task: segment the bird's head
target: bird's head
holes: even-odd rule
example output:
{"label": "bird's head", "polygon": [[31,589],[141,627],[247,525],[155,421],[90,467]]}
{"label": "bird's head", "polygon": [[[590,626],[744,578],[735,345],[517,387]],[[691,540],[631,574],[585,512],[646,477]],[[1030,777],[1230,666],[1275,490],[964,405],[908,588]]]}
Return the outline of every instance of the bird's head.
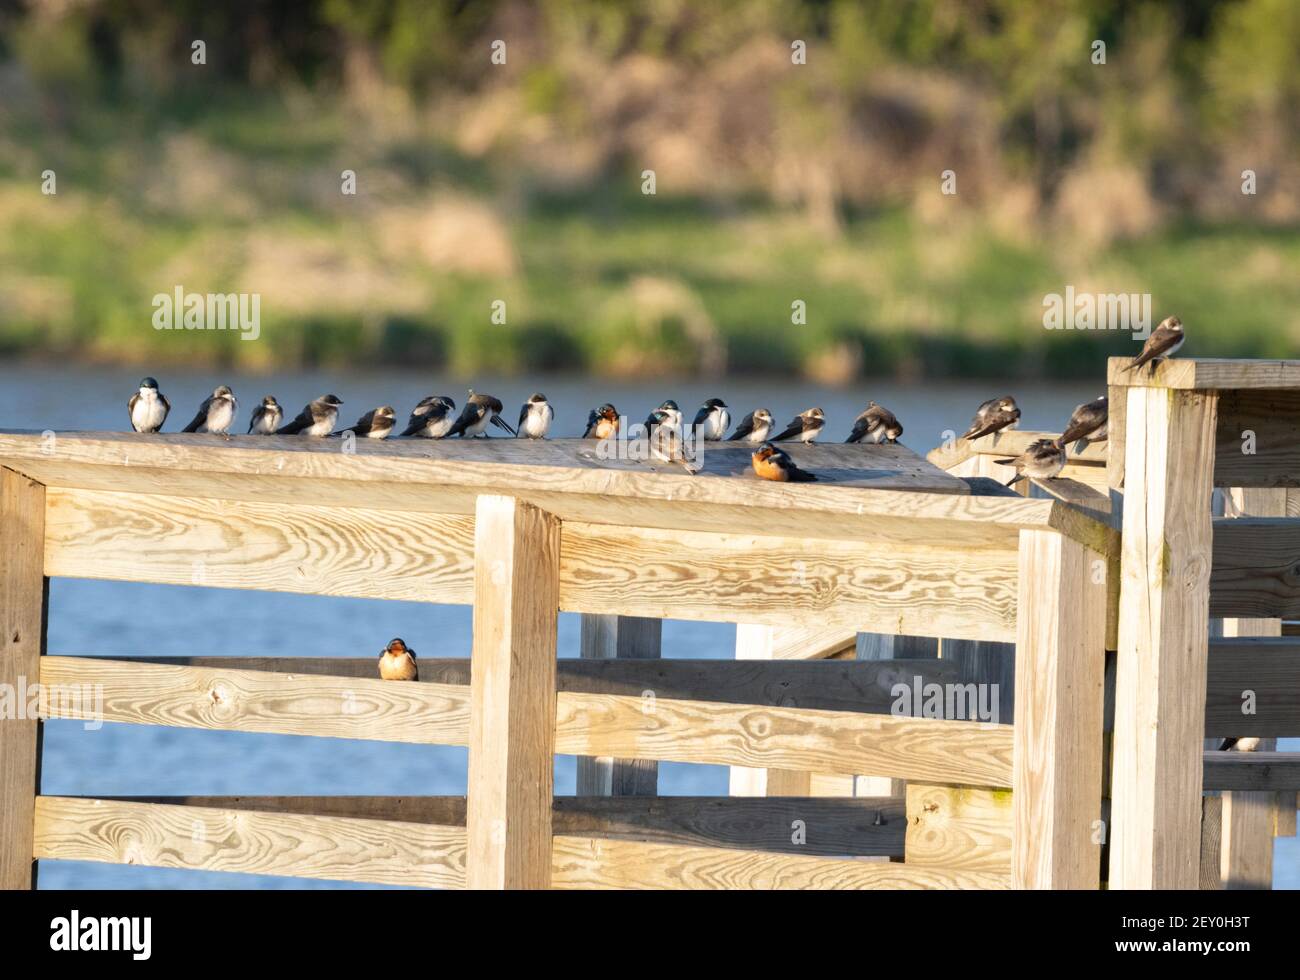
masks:
{"label": "bird's head", "polygon": [[611,403],[605,403],[598,409],[597,413],[598,417],[611,422],[617,420],[618,416],[616,408]]}
{"label": "bird's head", "polygon": [[342,405],[343,401],[334,394],[326,394],[319,399],[323,404],[336,407]]}
{"label": "bird's head", "polygon": [[378,407],[375,411],[376,418],[380,418],[393,419],[395,416],[395,411],[393,407],[385,405]]}
{"label": "bird's head", "polygon": [[773,420],[772,412],[765,408],[760,408],[754,412],[754,417],[755,421],[771,424]]}
{"label": "bird's head", "polygon": [[703,407],[710,409],[726,408],[728,407],[722,399],[718,398],[710,398],[703,403]]}
{"label": "bird's head", "polygon": [[753,460],[757,462],[765,462],[774,456],[779,452],[771,442],[764,442],[753,454]]}
{"label": "bird's head", "polygon": [[531,394],[527,402],[530,404],[543,404],[547,402],[546,396],[539,392]]}
{"label": "bird's head", "polygon": [[146,377],[141,380],[139,386],[141,390],[151,390],[156,392],[158,389],[158,383],[153,377]]}
{"label": "bird's head", "polygon": [[1158,326],[1157,330],[1168,330],[1177,333],[1182,333],[1184,329],[1182,321],[1177,316],[1171,315],[1163,320]]}
{"label": "bird's head", "polygon": [[999,411],[1019,416],[1020,411],[1014,397],[1010,396],[1006,396],[999,401],[998,406]]}
{"label": "bird's head", "polygon": [[264,408],[279,408],[278,403],[276,399],[273,395],[265,395],[261,403]]}
{"label": "bird's head", "polygon": [[232,389],[228,386],[223,384],[215,388],[213,392],[213,397],[216,398],[232,397],[233,395]]}
{"label": "bird's head", "polygon": [[824,421],[825,416],[823,410],[819,407],[815,407],[808,410],[804,413],[805,417],[811,420],[817,420]]}
{"label": "bird's head", "polygon": [[393,638],[387,645],[384,652],[389,654],[400,655],[408,651],[408,649],[403,639],[399,638]]}
{"label": "bird's head", "polygon": [[667,399],[659,407],[659,411],[666,412],[680,412],[678,404],[673,399]]}

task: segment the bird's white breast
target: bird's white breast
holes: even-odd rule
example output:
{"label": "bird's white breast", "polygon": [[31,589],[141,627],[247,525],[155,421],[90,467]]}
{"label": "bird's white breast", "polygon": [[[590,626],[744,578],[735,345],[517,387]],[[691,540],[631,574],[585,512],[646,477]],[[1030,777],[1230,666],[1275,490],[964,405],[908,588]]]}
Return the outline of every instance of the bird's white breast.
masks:
{"label": "bird's white breast", "polygon": [[157,397],[157,392],[152,389],[141,389],[132,414],[132,421],[137,429],[151,429],[159,427],[164,420],[165,412],[162,401]]}
{"label": "bird's white breast", "polygon": [[209,432],[223,434],[228,433],[236,415],[236,403],[231,399],[221,399],[210,404],[206,423],[202,428]]}

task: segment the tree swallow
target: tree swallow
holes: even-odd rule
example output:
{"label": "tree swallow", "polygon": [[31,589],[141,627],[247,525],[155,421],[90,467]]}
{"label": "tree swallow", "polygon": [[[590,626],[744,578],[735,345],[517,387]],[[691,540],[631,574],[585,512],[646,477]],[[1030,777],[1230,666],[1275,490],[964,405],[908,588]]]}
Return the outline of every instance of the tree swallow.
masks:
{"label": "tree swallow", "polygon": [[513,436],[517,435],[515,429],[502,419],[500,414],[503,409],[503,403],[492,395],[478,394],[469,388],[469,398],[459,417],[448,432],[449,436],[458,435],[463,438],[484,437],[489,422],[505,430]]}
{"label": "tree swallow", "polygon": [[151,377],[145,377],[140,383],[138,392],[131,397],[128,403],[129,415],[133,428],[136,432],[149,433],[158,432],[164,423],[170,410],[170,406],[167,400],[160,392],[156,380]]}
{"label": "tree swallow", "polygon": [[1080,440],[1089,443],[1105,441],[1108,437],[1108,400],[1106,395],[1095,400],[1076,407],[1060,439],[1062,445],[1067,446]]}
{"label": "tree swallow", "polygon": [[859,443],[866,441],[878,444],[883,441],[895,444],[903,432],[903,428],[894,414],[874,401],[870,401],[867,408],[857,418],[846,443]]}
{"label": "tree swallow", "polygon": [[981,404],[976,413],[967,432],[963,434],[962,439],[973,440],[1004,429],[1015,428],[1020,418],[1021,413],[1013,397],[1008,395],[1001,398],[990,399]]}
{"label": "tree swallow", "polygon": [[416,662],[416,652],[408,647],[401,638],[393,638],[380,654],[378,664],[381,679],[395,681],[418,681],[418,670]]}
{"label": "tree swallow", "polygon": [[761,443],[767,441],[773,427],[773,416],[767,408],[759,408],[744,417],[734,433],[730,437],[730,441],[745,441],[753,443]]}
{"label": "tree swallow", "polygon": [[[1162,321],[1146,341],[1142,350],[1124,371],[1131,371],[1159,358],[1171,356],[1179,350],[1185,341],[1184,327],[1178,316],[1169,316]],[[1153,363],[1152,368],[1153,373],[1155,368]]]}
{"label": "tree swallow", "polygon": [[1005,485],[1009,487],[1023,479],[1030,478],[1040,480],[1052,479],[1059,475],[1066,463],[1066,453],[1061,442],[1049,439],[1039,439],[1030,444],[1024,452],[1016,457],[996,460],[997,464],[1014,466],[1018,474]]}
{"label": "tree swallow", "polygon": [[807,444],[814,442],[824,427],[825,421],[824,411],[820,408],[816,407],[806,410],[795,417],[786,429],[773,438],[773,442],[786,440],[798,436],[800,441]]}
{"label": "tree swallow", "polygon": [[283,410],[273,395],[266,395],[252,413],[248,430],[248,434],[274,434],[283,419]]}
{"label": "tree swallow", "polygon": [[521,408],[518,425],[518,436],[533,439],[541,439],[546,437],[554,417],[554,411],[543,394],[535,392]]}
{"label": "tree swallow", "polygon": [[601,440],[617,436],[620,423],[616,408],[612,404],[606,403],[590,412],[586,429],[582,438],[593,438]]}
{"label": "tree swallow", "polygon": [[1260,742],[1260,737],[1234,737],[1230,738],[1225,738],[1219,749],[1221,751],[1233,750],[1241,752],[1251,752],[1257,750]]}
{"label": "tree swallow", "polygon": [[409,418],[408,425],[401,435],[438,439],[446,436],[454,423],[453,414],[456,408],[454,400],[448,396],[433,395],[423,398],[412,411]]}
{"label": "tree swallow", "polygon": [[667,399],[658,408],[650,413],[645,422],[645,427],[648,433],[656,426],[666,426],[670,428],[675,428],[680,431],[682,415],[677,403],[671,399]]}
{"label": "tree swallow", "polygon": [[799,468],[787,453],[768,442],[764,442],[751,456],[753,471],[762,479],[778,482],[812,482],[817,480],[817,475]]}
{"label": "tree swallow", "polygon": [[221,434],[229,437],[229,431],[236,417],[237,403],[232,391],[227,385],[221,385],[216,388],[211,395],[202,402],[195,417],[182,431],[188,433],[207,432]]}
{"label": "tree swallow", "polygon": [[722,441],[730,424],[730,415],[728,407],[720,398],[709,398],[697,412],[693,425],[699,430],[702,437],[707,441]]}
{"label": "tree swallow", "polygon": [[298,434],[315,437],[326,437],[332,432],[337,422],[338,407],[344,403],[334,394],[326,394],[309,403],[294,420],[277,430],[277,434],[293,435]]}
{"label": "tree swallow", "polygon": [[341,430],[336,434],[341,436],[344,432],[353,432],[357,437],[382,440],[389,436],[395,426],[395,412],[392,406],[381,406],[363,414],[353,426]]}

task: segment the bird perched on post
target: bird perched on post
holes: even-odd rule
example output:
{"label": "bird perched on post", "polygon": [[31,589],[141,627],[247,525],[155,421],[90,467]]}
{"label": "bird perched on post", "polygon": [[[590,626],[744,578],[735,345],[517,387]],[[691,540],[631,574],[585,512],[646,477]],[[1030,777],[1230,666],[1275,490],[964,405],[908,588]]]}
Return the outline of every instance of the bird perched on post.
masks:
{"label": "bird perched on post", "polygon": [[1142,350],[1124,370],[1131,371],[1152,362],[1152,373],[1155,369],[1155,361],[1160,358],[1170,357],[1180,349],[1185,340],[1184,326],[1178,316],[1169,316],[1162,321],[1147,339]]}
{"label": "bird perched on post", "polygon": [[730,424],[730,413],[727,405],[720,398],[711,398],[706,400],[697,412],[693,424],[699,431],[705,441],[722,441]]}
{"label": "bird perched on post", "polygon": [[516,437],[516,430],[503,420],[500,414],[503,409],[503,403],[492,395],[476,394],[473,389],[469,389],[469,398],[460,415],[448,432],[448,436],[458,435],[464,438],[485,437],[488,423],[494,424]]}
{"label": "bird perched on post", "polygon": [[341,436],[345,433],[352,432],[356,437],[382,440],[389,436],[395,425],[395,409],[391,406],[381,406],[362,415],[353,426],[340,430],[335,434]]}
{"label": "bird perched on post", "polygon": [[587,426],[583,436],[584,439],[591,438],[602,440],[614,437],[618,434],[620,423],[616,408],[612,404],[606,403],[593,410],[589,414]]}
{"label": "bird perched on post", "polygon": [[294,435],[299,434],[312,437],[326,437],[332,432],[337,422],[338,407],[344,403],[335,395],[326,394],[308,403],[295,419],[278,429],[276,434]]}
{"label": "bird perched on post", "polygon": [[554,417],[554,410],[542,393],[533,393],[521,408],[518,425],[518,436],[533,439],[542,439],[546,437]]}
{"label": "bird perched on post", "polygon": [[773,427],[774,421],[771,412],[765,408],[759,408],[745,416],[730,437],[730,441],[745,441],[753,443],[761,443],[767,441]]}
{"label": "bird perched on post", "polygon": [[648,433],[656,426],[666,426],[680,431],[682,420],[682,414],[675,400],[667,399],[658,408],[650,413],[645,422],[645,427]]}
{"label": "bird perched on post", "polygon": [[282,422],[283,410],[273,395],[266,395],[252,413],[248,430],[248,434],[273,434]]}
{"label": "bird perched on post", "polygon": [[895,444],[903,432],[903,428],[894,414],[874,401],[870,401],[867,408],[857,418],[846,443],[860,443],[866,440],[878,444],[883,441]]}
{"label": "bird perched on post", "polygon": [[141,381],[137,392],[128,401],[129,417],[134,431],[144,433],[159,432],[170,411],[170,404],[159,390],[157,381],[151,377],[145,377]]}
{"label": "bird perched on post", "polygon": [[229,438],[229,430],[235,419],[237,408],[237,402],[231,389],[225,385],[220,385],[201,404],[195,417],[182,431],[186,433],[209,432],[223,435]]}
{"label": "bird perched on post", "polygon": [[1060,439],[1062,445],[1067,446],[1080,441],[1091,443],[1105,441],[1108,437],[1108,396],[1101,396],[1096,400],[1076,406]]}
{"label": "bird perched on post", "polygon": [[973,440],[1006,429],[1015,428],[1021,416],[1021,412],[1014,398],[1009,395],[1001,398],[990,399],[981,404],[976,413],[967,432],[963,434],[962,439]]}
{"label": "bird perched on post", "polygon": [[751,456],[753,471],[762,479],[778,482],[812,482],[817,480],[817,475],[799,468],[787,453],[775,446],[770,442],[765,442]]}
{"label": "bird perched on post", "polygon": [[1023,479],[1029,478],[1042,480],[1055,478],[1065,468],[1066,456],[1063,445],[1058,440],[1040,439],[1030,444],[1023,453],[1015,457],[995,460],[998,464],[1014,466],[1018,474],[1005,485],[1009,487]]}
{"label": "bird perched on post", "polygon": [[785,429],[770,441],[774,442],[787,440],[797,436],[800,441],[806,444],[814,442],[821,432],[825,424],[825,418],[823,410],[817,406],[806,410],[795,417]]}
{"label": "bird perched on post", "polygon": [[453,415],[456,408],[454,400],[448,396],[432,395],[422,399],[410,414],[407,428],[400,435],[404,437],[411,436],[436,439],[446,437],[455,422]]}
{"label": "bird perched on post", "polygon": [[416,652],[408,647],[401,638],[393,638],[380,654],[378,663],[380,679],[398,681],[418,681],[418,668],[416,662]]}

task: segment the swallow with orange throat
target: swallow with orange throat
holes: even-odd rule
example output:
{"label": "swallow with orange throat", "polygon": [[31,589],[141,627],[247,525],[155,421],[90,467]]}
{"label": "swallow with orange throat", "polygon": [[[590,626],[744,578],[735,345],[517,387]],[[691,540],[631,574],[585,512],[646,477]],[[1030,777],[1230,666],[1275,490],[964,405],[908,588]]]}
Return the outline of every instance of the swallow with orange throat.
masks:
{"label": "swallow with orange throat", "polygon": [[402,638],[393,638],[380,653],[378,664],[380,679],[394,681],[418,681],[418,670],[415,651],[407,647]]}
{"label": "swallow with orange throat", "polygon": [[752,467],[757,477],[776,482],[812,482],[818,479],[816,475],[797,466],[789,454],[778,448],[770,442],[765,442],[751,456]]}
{"label": "swallow with orange throat", "polygon": [[615,407],[608,402],[590,412],[583,438],[603,440],[617,436],[620,425],[619,415]]}

